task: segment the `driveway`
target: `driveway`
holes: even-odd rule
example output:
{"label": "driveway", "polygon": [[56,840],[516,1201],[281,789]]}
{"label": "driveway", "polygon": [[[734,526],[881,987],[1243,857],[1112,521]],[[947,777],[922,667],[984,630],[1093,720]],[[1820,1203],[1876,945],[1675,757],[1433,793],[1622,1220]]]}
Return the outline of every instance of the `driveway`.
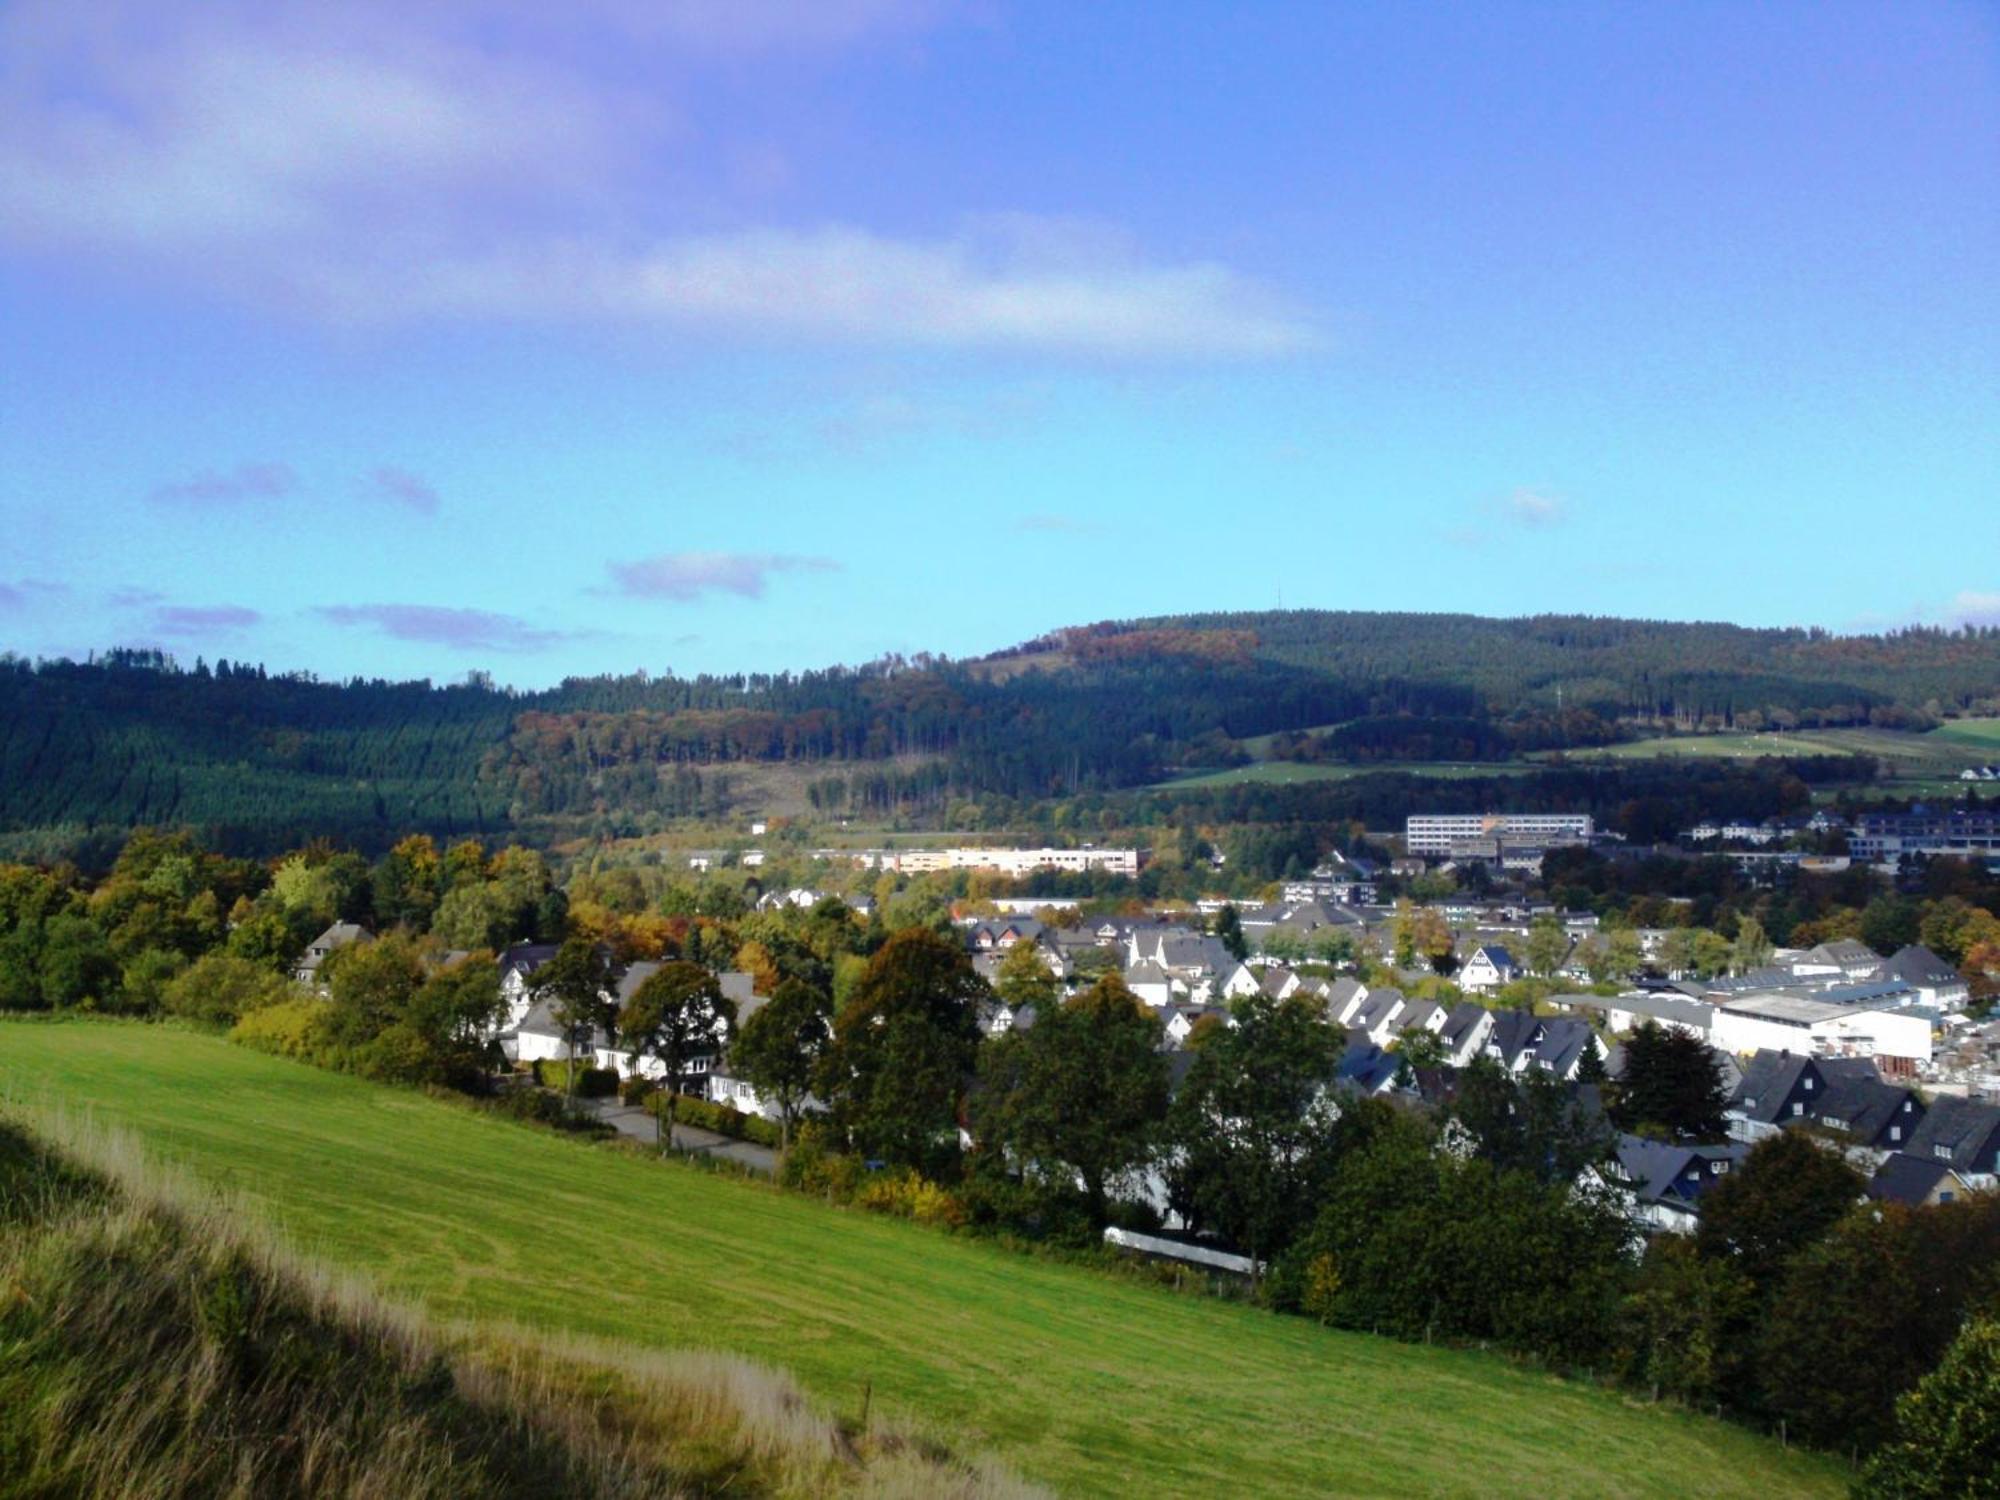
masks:
{"label": "driveway", "polygon": [[[673,1146],[685,1153],[715,1156],[737,1162],[767,1176],[775,1170],[776,1151],[763,1146],[731,1138],[712,1131],[684,1124],[676,1124],[673,1133]],[[657,1144],[657,1129],[655,1119],[641,1107],[622,1104],[616,1100],[580,1101],[604,1123],[611,1125],[622,1135],[651,1147]]]}

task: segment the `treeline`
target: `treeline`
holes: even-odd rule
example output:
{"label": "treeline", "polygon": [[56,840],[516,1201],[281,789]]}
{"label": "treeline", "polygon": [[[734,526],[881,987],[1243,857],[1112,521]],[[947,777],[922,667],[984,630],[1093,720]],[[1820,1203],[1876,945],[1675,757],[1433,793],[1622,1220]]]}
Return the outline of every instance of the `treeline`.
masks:
{"label": "treeline", "polygon": [[1611,744],[1626,736],[1618,725],[1587,709],[1566,709],[1560,712],[1516,714],[1505,719],[1483,714],[1446,716],[1408,714],[1371,716],[1316,733],[1283,732],[1270,738],[1268,754],[1271,759],[1305,762],[1466,761],[1506,761],[1524,753],[1549,749],[1580,749]]}
{"label": "treeline", "polygon": [[1447,678],[1470,688],[1481,702],[1504,711],[1526,704],[1553,707],[1558,699],[1616,718],[1631,716],[1688,727],[1729,723],[1737,713],[1778,711],[1805,725],[1900,721],[1923,712],[2000,710],[2000,627],[1912,627],[1880,634],[1839,635],[1817,628],[1754,629],[1732,625],[1553,615],[1500,619],[1458,614],[1282,611],[1247,614],[1205,614],[1135,622],[1117,628],[1255,632],[1259,656],[1346,680]]}

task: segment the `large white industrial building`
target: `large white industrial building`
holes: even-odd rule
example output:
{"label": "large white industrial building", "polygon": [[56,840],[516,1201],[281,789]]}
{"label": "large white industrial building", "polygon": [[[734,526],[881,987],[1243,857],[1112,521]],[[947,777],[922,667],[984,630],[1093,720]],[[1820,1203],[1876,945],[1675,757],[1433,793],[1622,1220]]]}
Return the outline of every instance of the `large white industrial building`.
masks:
{"label": "large white industrial building", "polygon": [[1594,832],[1592,816],[1584,814],[1533,813],[1411,815],[1406,819],[1405,853],[1419,857],[1452,855],[1455,845],[1475,840],[1494,840],[1509,846],[1588,843]]}

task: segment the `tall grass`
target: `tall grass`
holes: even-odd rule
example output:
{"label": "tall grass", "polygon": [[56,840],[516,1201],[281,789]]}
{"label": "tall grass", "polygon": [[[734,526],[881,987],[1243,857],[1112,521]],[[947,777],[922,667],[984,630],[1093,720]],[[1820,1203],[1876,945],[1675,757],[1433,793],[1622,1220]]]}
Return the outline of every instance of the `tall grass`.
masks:
{"label": "tall grass", "polygon": [[355,1278],[295,1255],[229,1200],[147,1154],[131,1136],[58,1111],[37,1111],[28,1129],[0,1118],[0,1494],[29,1496],[250,1497],[332,1494],[393,1500],[498,1496],[937,1496],[1000,1500],[1037,1493],[993,1467],[968,1464],[879,1426],[833,1420],[815,1409],[785,1373],[715,1353],[666,1353],[509,1330],[472,1332],[441,1327]]}

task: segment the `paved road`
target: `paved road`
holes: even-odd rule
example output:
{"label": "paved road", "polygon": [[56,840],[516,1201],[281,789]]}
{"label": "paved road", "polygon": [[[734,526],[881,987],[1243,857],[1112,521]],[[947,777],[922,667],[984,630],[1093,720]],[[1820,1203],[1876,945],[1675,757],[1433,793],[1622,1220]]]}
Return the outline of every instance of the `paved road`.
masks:
{"label": "paved road", "polygon": [[[687,1153],[710,1155],[735,1161],[767,1175],[774,1170],[776,1154],[773,1150],[753,1143],[736,1140],[708,1130],[684,1124],[675,1124],[673,1137],[675,1147]],[[657,1141],[656,1124],[652,1116],[640,1107],[621,1104],[617,1100],[586,1101],[586,1107],[625,1136],[652,1147]]]}

